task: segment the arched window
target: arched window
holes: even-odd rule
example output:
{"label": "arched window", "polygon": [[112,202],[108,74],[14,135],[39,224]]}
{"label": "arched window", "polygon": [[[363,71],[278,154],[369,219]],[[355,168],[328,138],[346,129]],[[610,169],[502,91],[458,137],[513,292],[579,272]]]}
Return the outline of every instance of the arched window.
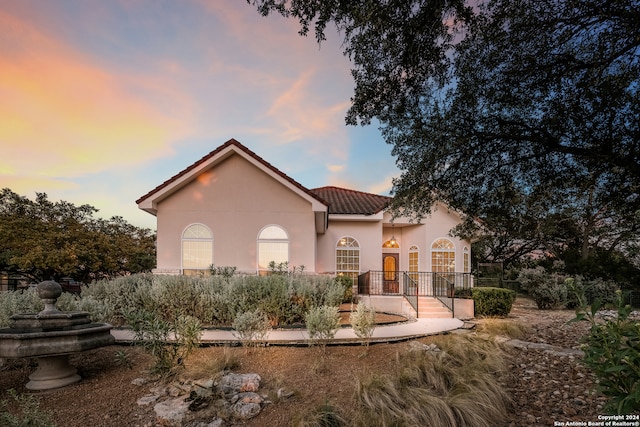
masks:
{"label": "arched window", "polygon": [[207,271],[213,263],[213,236],[209,228],[202,224],[192,224],[185,229],[182,236],[182,266],[183,274],[189,275],[196,274],[200,274],[204,271]]}
{"label": "arched window", "polygon": [[360,270],[360,249],[358,241],[351,237],[341,237],[336,244],[336,274],[341,275],[347,275],[353,279],[355,283]]}
{"label": "arched window", "polygon": [[276,264],[288,263],[289,257],[289,239],[285,230],[281,227],[277,225],[270,225],[263,228],[258,235],[258,273],[263,274],[269,271],[269,264],[272,262]]}
{"label": "arched window", "polygon": [[433,243],[431,251],[432,253],[432,268],[433,272],[455,272],[455,245],[448,239],[444,238],[440,238]]}

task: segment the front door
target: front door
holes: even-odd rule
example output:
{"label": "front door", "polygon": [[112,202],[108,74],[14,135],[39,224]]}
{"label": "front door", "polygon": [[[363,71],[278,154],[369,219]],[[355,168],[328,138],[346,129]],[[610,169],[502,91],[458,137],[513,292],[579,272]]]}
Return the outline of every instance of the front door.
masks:
{"label": "front door", "polygon": [[383,267],[383,293],[399,293],[399,277],[398,279],[399,271],[399,254],[395,253],[383,253],[383,257],[382,261]]}

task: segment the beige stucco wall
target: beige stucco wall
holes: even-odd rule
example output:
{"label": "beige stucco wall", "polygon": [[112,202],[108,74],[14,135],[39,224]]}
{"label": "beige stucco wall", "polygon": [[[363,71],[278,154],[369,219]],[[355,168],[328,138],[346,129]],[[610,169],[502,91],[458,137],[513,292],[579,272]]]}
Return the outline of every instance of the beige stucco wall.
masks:
{"label": "beige stucco wall", "polygon": [[214,240],[213,263],[219,266],[236,266],[239,272],[253,273],[257,272],[257,237],[262,228],[268,225],[278,225],[285,229],[289,238],[289,265],[305,265],[305,271],[315,272],[315,246],[316,237],[314,215],[310,203],[287,187],[240,156],[235,153],[181,189],[158,203],[157,224],[158,270],[173,270],[181,268],[181,238],[185,228],[194,223],[204,224],[212,231]]}
{"label": "beige stucco wall", "polygon": [[332,221],[330,216],[329,226],[325,234],[318,236],[318,272],[325,273],[335,273],[336,261],[336,247],[340,238],[345,237],[352,237],[358,241],[360,249],[360,269],[362,273],[369,270],[379,270],[381,262],[381,244],[380,237],[382,234],[382,221]]}
{"label": "beige stucco wall", "polygon": [[[464,248],[470,249],[470,242],[449,236],[449,231],[461,221],[456,213],[441,207],[435,210],[419,224],[411,224],[408,219],[394,219],[394,228],[390,227],[391,219],[390,214],[384,214],[383,219],[375,220],[362,220],[364,216],[358,216],[361,221],[333,220],[329,216],[329,226],[327,232],[323,235],[318,236],[318,248],[317,271],[321,273],[335,273],[336,245],[341,237],[352,237],[359,241],[360,249],[360,271],[365,272],[369,270],[382,271],[382,253],[399,253],[399,270],[409,271],[409,248],[415,244],[419,249],[419,271],[432,271],[431,258],[431,246],[438,238],[447,238],[453,242],[456,252],[456,272],[463,272],[464,268],[463,258]],[[384,242],[392,238],[392,234],[396,239],[399,245],[399,249],[381,248]]]}
{"label": "beige stucco wall", "polygon": [[[408,249],[413,245],[417,246],[419,250],[419,271],[433,271],[431,260],[431,246],[438,238],[446,238],[453,242],[456,251],[455,264],[455,272],[464,272],[463,252],[466,246],[469,250],[470,255],[471,246],[469,241],[449,236],[449,231],[461,222],[458,214],[442,206],[433,210],[431,214],[423,219],[421,224],[410,224],[407,220],[399,219],[393,221],[399,225],[392,228],[387,227],[383,237],[384,241],[389,240],[393,233],[400,247],[400,269],[407,272],[409,268]],[[391,216],[385,213],[385,222],[391,221]],[[384,251],[394,252],[392,249]]]}

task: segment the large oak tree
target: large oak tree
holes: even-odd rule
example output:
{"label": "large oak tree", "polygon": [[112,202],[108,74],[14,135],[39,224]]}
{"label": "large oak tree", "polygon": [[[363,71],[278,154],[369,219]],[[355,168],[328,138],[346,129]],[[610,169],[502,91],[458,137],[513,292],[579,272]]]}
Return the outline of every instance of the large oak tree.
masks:
{"label": "large oak tree", "polygon": [[588,258],[595,247],[617,250],[636,247],[640,206],[640,4],[635,0],[492,0],[478,3],[461,0],[249,0],[264,15],[274,12],[299,20],[303,36],[313,28],[320,43],[332,22],[343,37],[344,53],[352,59],[355,89],[346,119],[348,124],[368,124],[377,119],[403,174],[394,181],[394,205],[409,210],[418,217],[428,213],[435,200],[441,200],[475,218],[482,218],[486,227],[504,234],[510,254],[496,254],[496,258],[512,256],[515,247],[566,247],[565,243],[579,247],[579,257]]}

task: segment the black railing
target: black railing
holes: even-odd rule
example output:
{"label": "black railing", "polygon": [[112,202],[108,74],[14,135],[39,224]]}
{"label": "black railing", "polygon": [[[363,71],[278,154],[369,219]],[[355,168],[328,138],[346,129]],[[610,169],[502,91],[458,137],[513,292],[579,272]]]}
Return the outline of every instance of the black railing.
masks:
{"label": "black railing", "polygon": [[369,271],[358,276],[358,294],[363,295],[393,295],[404,296],[414,309],[418,312],[418,297],[422,296],[438,298],[453,314],[454,310],[454,297],[456,291],[473,287],[474,278],[470,273],[450,272],[413,272],[397,271],[393,272],[375,271]]}

